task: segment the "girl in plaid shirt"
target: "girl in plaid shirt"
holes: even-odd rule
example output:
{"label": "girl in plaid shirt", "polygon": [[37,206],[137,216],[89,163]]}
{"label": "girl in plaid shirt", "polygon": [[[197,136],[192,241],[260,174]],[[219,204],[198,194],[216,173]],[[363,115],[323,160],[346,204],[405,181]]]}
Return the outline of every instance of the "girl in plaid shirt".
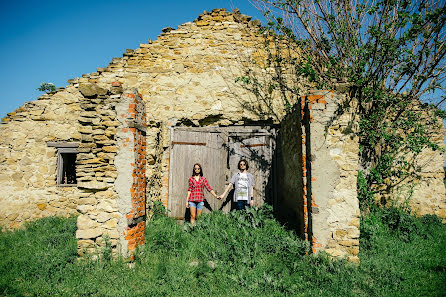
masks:
{"label": "girl in plaid shirt", "polygon": [[204,197],[203,188],[210,192],[217,199],[217,195],[209,185],[206,178],[203,176],[203,172],[201,164],[195,163],[193,169],[193,173],[188,182],[189,186],[188,189],[186,205],[187,208],[190,208],[190,215],[191,213],[190,223],[194,224],[198,217],[201,213],[203,209],[204,203],[205,198]]}

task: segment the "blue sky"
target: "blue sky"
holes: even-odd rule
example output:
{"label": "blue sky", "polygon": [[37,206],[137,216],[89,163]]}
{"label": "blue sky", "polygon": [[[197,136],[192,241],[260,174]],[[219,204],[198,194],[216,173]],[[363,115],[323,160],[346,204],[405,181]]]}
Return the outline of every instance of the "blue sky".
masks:
{"label": "blue sky", "polygon": [[0,0],[0,56],[2,60],[0,74],[0,118],[28,101],[34,100],[43,93],[36,90],[42,82],[52,82],[57,86],[65,86],[68,79],[81,76],[85,73],[95,72],[97,67],[106,67],[113,57],[122,57],[122,53],[127,49],[137,49],[141,43],[147,43],[148,39],[156,39],[164,27],[176,27],[181,24],[193,20],[205,10],[209,11],[215,8],[226,8],[231,11],[238,7],[242,13],[261,19],[261,14],[246,0],[209,0],[177,1],[171,0],[157,1],[149,0],[117,1],[113,0],[43,1]]}

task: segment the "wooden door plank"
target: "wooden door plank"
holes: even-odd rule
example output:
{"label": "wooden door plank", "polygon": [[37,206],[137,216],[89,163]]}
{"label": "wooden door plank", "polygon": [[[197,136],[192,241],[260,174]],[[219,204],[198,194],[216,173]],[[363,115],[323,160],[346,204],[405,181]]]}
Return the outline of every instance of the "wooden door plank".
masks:
{"label": "wooden door plank", "polygon": [[205,142],[195,142],[179,141],[173,141],[172,144],[177,145],[193,145],[206,146],[207,143]]}

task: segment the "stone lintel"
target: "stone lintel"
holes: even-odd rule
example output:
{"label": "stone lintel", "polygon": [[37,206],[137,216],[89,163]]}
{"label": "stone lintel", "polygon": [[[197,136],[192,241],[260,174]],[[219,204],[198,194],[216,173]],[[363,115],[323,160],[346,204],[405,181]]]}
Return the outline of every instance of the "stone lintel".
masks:
{"label": "stone lintel", "polygon": [[66,148],[78,148],[80,143],[76,142],[52,142],[48,141],[46,143],[48,147]]}

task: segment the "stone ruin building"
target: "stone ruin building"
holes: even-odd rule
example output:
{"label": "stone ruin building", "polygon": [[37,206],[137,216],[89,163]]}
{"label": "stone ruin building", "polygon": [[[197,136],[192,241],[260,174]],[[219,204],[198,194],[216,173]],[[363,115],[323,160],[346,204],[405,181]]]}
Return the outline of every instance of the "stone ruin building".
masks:
{"label": "stone ruin building", "polygon": [[[304,96],[294,99],[293,107],[288,113],[278,97],[269,102],[259,103],[253,94],[236,82],[250,59],[263,59],[264,36],[259,33],[260,22],[238,12],[228,12],[224,9],[216,9],[211,12],[205,12],[192,22],[180,25],[177,29],[165,28],[157,40],[142,44],[135,50],[127,50],[121,58],[114,58],[108,66],[68,81],[68,85],[25,104],[2,119],[0,128],[0,225],[5,229],[17,228],[27,221],[54,215],[62,216],[77,215],[78,253],[93,252],[109,238],[115,251],[126,255],[144,242],[144,231],[153,201],[160,201],[170,210],[169,215],[181,219],[185,217],[185,198],[188,178],[194,162],[200,162],[211,186],[220,194],[236,169],[237,161],[243,156],[250,161],[250,170],[256,177],[255,204],[271,203],[277,214],[295,228],[299,235],[310,241],[313,251],[324,250],[333,256],[345,257],[358,262],[360,214],[356,188],[359,149],[358,140],[344,131],[350,123],[357,121],[354,112],[346,112],[338,117],[333,117],[338,105],[346,100],[346,96],[333,90],[308,90]],[[443,152],[427,150],[420,155],[420,162],[427,165],[422,168],[422,177],[413,189],[412,209],[419,214],[434,214],[446,219],[445,189],[443,182]],[[231,201],[218,201],[208,194],[206,210],[230,211]],[[435,140],[443,148],[444,127],[439,127]],[[269,69],[258,69],[261,74]]]}

